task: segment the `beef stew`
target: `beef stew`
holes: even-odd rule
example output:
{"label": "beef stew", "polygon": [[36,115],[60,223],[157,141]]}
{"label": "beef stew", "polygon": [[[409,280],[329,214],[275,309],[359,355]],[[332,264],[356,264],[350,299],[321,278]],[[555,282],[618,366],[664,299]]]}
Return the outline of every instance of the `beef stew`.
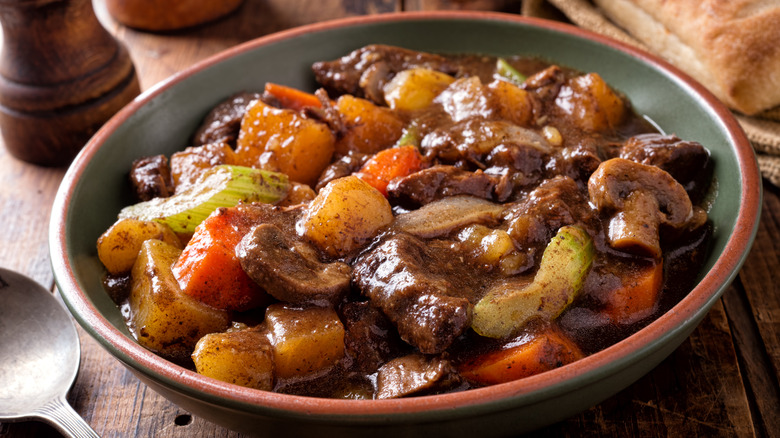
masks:
{"label": "beef stew", "polygon": [[[142,202],[121,212],[119,221],[100,238],[97,251],[107,269],[106,285],[128,316],[128,325],[141,345],[208,376],[260,389],[320,397],[387,398],[463,390],[522,378],[570,363],[627,337],[670,308],[691,289],[712,233],[704,206],[713,164],[705,146],[662,133],[633,111],[629,101],[594,73],[584,74],[534,58],[428,54],[376,44],[312,67],[322,89],[311,94],[277,85],[227,98],[210,113],[193,137],[191,147],[170,157],[143,157],[132,167],[131,178]],[[118,247],[124,250],[122,263],[113,262]]]}

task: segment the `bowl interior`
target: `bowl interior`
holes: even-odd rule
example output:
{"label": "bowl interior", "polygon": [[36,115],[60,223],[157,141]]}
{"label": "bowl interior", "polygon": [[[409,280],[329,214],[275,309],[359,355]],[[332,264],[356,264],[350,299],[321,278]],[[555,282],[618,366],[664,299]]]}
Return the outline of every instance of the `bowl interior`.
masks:
{"label": "bowl interior", "polygon": [[[94,137],[69,170],[55,206],[55,220],[65,225],[60,238],[65,247],[52,249],[56,275],[66,301],[83,324],[85,318],[74,303],[82,299],[78,291],[63,285],[68,269],[72,269],[75,283],[98,313],[125,336],[130,337],[120,311],[104,291],[101,282],[103,269],[96,257],[95,243],[98,236],[114,222],[120,209],[131,202],[127,173],[133,160],[146,155],[170,154],[187,146],[191,135],[206,113],[217,103],[233,93],[244,90],[261,90],[267,80],[313,91],[315,85],[310,67],[314,61],[334,59],[369,43],[391,44],[424,51],[448,53],[480,53],[496,55],[534,55],[583,71],[598,72],[610,84],[627,95],[638,113],[646,115],[667,133],[675,133],[681,138],[699,141],[713,153],[717,191],[709,214],[716,227],[712,250],[699,277],[703,278],[709,274],[739,224],[737,214],[746,202],[757,203],[758,196],[745,196],[743,165],[755,173],[752,152],[734,144],[733,127],[719,118],[719,109],[713,109],[692,85],[638,55],[580,37],[580,33],[557,26],[497,15],[451,16],[422,15],[350,21],[348,26],[327,24],[292,31],[244,44],[196,66],[145,93],[113,119]],[[727,285],[722,284],[708,296],[698,313],[702,315]],[[729,267],[735,272],[726,273],[730,281],[747,251],[745,247]],[[756,205],[747,207],[755,213]],[[741,226],[754,227],[756,222]]]}

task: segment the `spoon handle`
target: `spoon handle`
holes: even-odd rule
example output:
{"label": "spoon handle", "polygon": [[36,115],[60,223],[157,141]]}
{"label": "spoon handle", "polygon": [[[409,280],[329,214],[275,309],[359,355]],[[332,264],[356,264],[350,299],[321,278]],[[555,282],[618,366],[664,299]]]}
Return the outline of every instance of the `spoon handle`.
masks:
{"label": "spoon handle", "polygon": [[86,422],[67,402],[63,396],[53,400],[36,412],[38,417],[48,422],[66,436],[72,438],[99,438],[99,436]]}

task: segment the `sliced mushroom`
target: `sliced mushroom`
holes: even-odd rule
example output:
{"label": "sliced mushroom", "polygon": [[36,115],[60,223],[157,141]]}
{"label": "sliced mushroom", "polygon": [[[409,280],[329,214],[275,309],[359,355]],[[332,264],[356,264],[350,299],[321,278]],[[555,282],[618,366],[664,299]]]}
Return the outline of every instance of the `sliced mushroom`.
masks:
{"label": "sliced mushroom", "polygon": [[379,61],[369,66],[361,75],[358,83],[360,88],[362,88],[366,98],[378,104],[385,104],[383,88],[393,73],[390,68],[387,62],[383,61]]}
{"label": "sliced mushroom", "polygon": [[433,392],[450,388],[461,382],[460,376],[448,360],[437,357],[428,357],[417,353],[394,359],[381,367],[377,375],[377,389],[376,398],[381,399],[397,398],[417,394]]}
{"label": "sliced mushroom", "polygon": [[600,212],[612,215],[609,224],[608,235],[609,245],[618,250],[658,259],[661,255],[659,231],[662,225],[668,228],[679,231],[696,228],[706,222],[706,214],[702,209],[693,206],[684,188],[667,172],[657,167],[638,163],[623,158],[613,158],[602,163],[589,179],[588,188],[590,200]]}
{"label": "sliced mushroom", "polygon": [[666,135],[654,133],[635,135],[627,140],[620,150],[620,157],[644,164],[657,166],[666,171],[679,182],[685,188],[693,202],[701,200],[706,192],[712,177],[712,163],[710,157],[710,152],[699,143],[691,141],[684,141],[674,135]]}
{"label": "sliced mushroom", "polygon": [[324,263],[320,261],[316,249],[292,236],[285,233],[275,225],[261,224],[248,233],[237,246],[236,253],[245,272],[276,299],[292,304],[300,305],[311,304],[322,306],[336,303],[349,290],[351,270],[347,264],[340,262]]}

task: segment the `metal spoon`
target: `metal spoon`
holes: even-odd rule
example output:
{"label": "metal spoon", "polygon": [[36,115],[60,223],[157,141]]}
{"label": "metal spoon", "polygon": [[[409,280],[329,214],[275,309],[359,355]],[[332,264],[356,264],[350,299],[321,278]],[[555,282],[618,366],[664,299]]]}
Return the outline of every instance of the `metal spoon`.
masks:
{"label": "metal spoon", "polygon": [[80,345],[76,330],[67,310],[50,292],[26,276],[0,268],[0,422],[12,422],[35,419],[47,422],[69,437],[99,437],[66,401],[66,396],[77,375],[80,359]]}

